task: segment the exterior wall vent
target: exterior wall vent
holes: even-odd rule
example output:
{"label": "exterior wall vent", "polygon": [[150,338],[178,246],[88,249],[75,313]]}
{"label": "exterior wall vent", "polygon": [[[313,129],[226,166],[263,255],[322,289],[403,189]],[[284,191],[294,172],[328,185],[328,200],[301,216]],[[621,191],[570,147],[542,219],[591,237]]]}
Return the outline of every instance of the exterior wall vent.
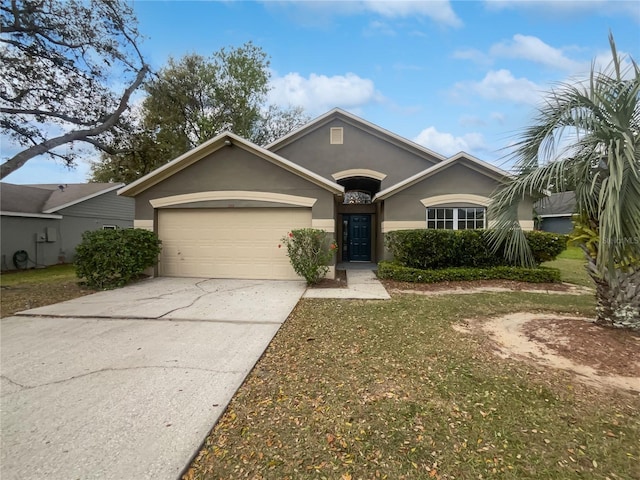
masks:
{"label": "exterior wall vent", "polygon": [[332,127],[330,130],[330,144],[343,144],[343,128],[341,127]]}

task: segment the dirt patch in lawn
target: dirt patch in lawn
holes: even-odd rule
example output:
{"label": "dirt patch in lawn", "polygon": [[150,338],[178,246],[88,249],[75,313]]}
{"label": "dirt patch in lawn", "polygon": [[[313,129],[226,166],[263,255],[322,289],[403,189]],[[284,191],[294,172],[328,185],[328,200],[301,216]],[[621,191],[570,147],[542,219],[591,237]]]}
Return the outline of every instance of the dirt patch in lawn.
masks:
{"label": "dirt patch in lawn", "polygon": [[17,312],[48,305],[72,299],[89,294],[95,293],[95,290],[89,289],[78,284],[77,280],[71,281],[60,281],[56,283],[38,284],[21,284],[1,287],[0,317],[6,317],[12,315]]}
{"label": "dirt patch in lawn", "polygon": [[427,295],[464,294],[472,294],[484,292],[506,292],[510,291],[529,292],[537,292],[557,294],[582,294],[594,292],[591,289],[584,287],[566,283],[533,283],[503,280],[452,281],[448,282],[430,283],[417,283],[403,282],[385,279],[381,281],[387,290],[391,293],[407,293]]}
{"label": "dirt patch in lawn", "polygon": [[470,333],[481,331],[487,332],[495,343],[497,353],[504,357],[516,357],[528,359],[547,366],[572,371],[578,379],[594,386],[619,388],[640,394],[640,333],[600,327],[583,318],[527,313],[516,313],[484,321],[472,320],[454,326],[457,330]]}
{"label": "dirt patch in lawn", "polygon": [[640,377],[640,334],[611,328],[605,328],[584,320],[574,319],[559,319],[534,319],[526,323],[523,328],[524,334],[531,340],[542,344],[574,362],[592,367],[600,374],[606,375],[611,374],[633,377]]}
{"label": "dirt patch in lawn", "polygon": [[335,279],[325,278],[321,279],[317,284],[310,286],[310,288],[348,288],[346,270],[336,270],[335,275]]}

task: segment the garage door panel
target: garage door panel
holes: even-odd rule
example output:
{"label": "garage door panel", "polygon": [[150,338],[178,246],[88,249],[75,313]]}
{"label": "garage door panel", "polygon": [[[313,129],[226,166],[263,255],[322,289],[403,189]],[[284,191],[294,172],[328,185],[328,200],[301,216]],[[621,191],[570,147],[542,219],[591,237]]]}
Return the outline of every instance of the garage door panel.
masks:
{"label": "garage door panel", "polygon": [[174,209],[160,210],[158,218],[158,231],[163,244],[159,266],[160,276],[175,276],[225,278],[298,279],[290,264],[285,248],[277,248],[281,238],[291,229],[311,227],[311,211],[307,208],[263,208],[261,209]]}

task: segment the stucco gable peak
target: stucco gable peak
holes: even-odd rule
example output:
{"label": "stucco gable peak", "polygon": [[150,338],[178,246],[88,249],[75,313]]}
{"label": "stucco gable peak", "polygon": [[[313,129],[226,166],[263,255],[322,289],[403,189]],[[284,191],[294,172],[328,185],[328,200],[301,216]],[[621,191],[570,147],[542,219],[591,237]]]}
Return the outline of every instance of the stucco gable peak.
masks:
{"label": "stucco gable peak", "polygon": [[135,196],[151,187],[175,174],[220,149],[225,147],[236,146],[244,149],[256,155],[335,193],[339,193],[344,191],[343,187],[320,176],[264,148],[229,131],[225,131],[155,170],[119,190],[117,195]]}
{"label": "stucco gable peak", "polygon": [[372,133],[385,140],[398,146],[411,150],[436,162],[443,161],[446,157],[438,153],[399,135],[381,127],[358,116],[340,108],[336,107],[286,135],[266,146],[265,148],[271,151],[275,151],[296,140],[310,133],[336,119],[341,120],[353,126],[369,133]]}
{"label": "stucco gable peak", "polygon": [[488,162],[482,160],[464,151],[460,151],[446,160],[452,160],[453,162],[466,160],[475,165],[487,171],[497,175],[501,178],[510,178],[514,176],[505,170],[498,167]]}
{"label": "stucco gable peak", "polygon": [[499,181],[504,182],[512,176],[507,172],[503,170],[464,152],[460,152],[443,161],[424,170],[406,179],[379,192],[375,195],[374,200],[382,200],[388,198],[401,191],[411,186],[456,164],[464,164],[465,161],[470,163],[473,170],[479,173],[490,177]]}

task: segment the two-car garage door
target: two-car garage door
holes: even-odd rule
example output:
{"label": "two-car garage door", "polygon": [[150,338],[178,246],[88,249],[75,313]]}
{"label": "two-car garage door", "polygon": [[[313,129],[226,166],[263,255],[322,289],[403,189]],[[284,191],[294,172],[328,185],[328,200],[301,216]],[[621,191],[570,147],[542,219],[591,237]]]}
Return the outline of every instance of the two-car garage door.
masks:
{"label": "two-car garage door", "polygon": [[212,209],[160,209],[158,213],[158,233],[162,243],[162,251],[159,266],[159,275],[166,276],[218,278],[275,279],[298,279],[287,258],[285,246],[278,248],[281,238],[293,229],[311,227],[311,208],[218,208]]}

